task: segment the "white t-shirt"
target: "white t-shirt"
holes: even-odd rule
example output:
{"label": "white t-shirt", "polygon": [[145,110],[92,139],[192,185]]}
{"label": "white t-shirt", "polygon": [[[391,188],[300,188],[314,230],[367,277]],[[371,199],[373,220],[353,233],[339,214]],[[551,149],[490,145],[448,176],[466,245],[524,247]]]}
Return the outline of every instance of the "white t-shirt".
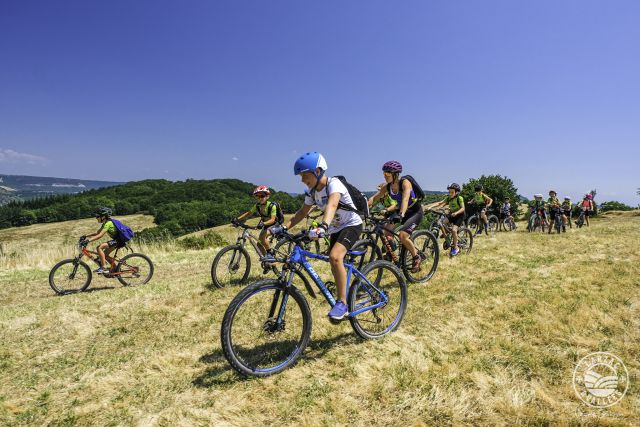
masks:
{"label": "white t-shirt", "polygon": [[[340,201],[344,204],[356,208],[347,189],[341,181],[337,178],[328,177],[328,185],[321,190],[316,191],[313,198],[307,193],[305,196],[304,204],[310,206],[315,204],[320,210],[324,212],[327,205],[329,195],[337,192],[341,194]],[[335,214],[332,222],[329,226],[328,233],[331,234],[338,232],[347,227],[362,224],[362,219],[357,213],[338,208]]]}

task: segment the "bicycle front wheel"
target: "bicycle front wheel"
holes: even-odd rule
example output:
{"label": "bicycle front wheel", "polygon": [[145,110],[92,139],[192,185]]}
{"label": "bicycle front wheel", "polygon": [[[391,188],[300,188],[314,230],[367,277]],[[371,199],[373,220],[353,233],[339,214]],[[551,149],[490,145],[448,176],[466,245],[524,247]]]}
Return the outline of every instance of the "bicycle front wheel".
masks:
{"label": "bicycle front wheel", "polygon": [[58,262],[51,270],[49,276],[49,282],[50,286],[57,294],[61,295],[85,291],[90,284],[92,279],[92,273],[90,267],[82,261],[75,259],[69,259]]}
{"label": "bicycle front wheel", "polygon": [[461,254],[466,254],[470,253],[473,245],[473,234],[470,229],[464,227],[459,228],[457,233],[458,235],[458,245]]}
{"label": "bicycle front wheel", "polygon": [[515,224],[508,218],[505,218],[502,223],[505,231],[509,231],[507,232],[513,231],[514,227]]}
{"label": "bicycle front wheel", "polygon": [[212,282],[217,288],[222,288],[229,284],[233,285],[246,283],[251,267],[251,261],[248,253],[241,245],[230,245],[220,250],[213,260],[211,271]]}
{"label": "bicycle front wheel", "polygon": [[419,283],[428,281],[433,275],[437,269],[439,258],[439,249],[437,240],[433,234],[426,230],[417,230],[412,234],[411,238],[422,260],[417,272],[412,272],[413,260],[410,252],[403,248],[401,256],[402,260],[401,265],[406,278],[412,283]]}
{"label": "bicycle front wheel", "polygon": [[307,345],[311,334],[312,319],[308,303],[300,291],[294,286],[287,286],[277,280],[262,280],[246,287],[232,300],[224,315],[221,328],[221,344],[226,359],[237,372],[245,376],[266,376],[275,374],[295,364]]}
{"label": "bicycle front wheel", "polygon": [[115,276],[122,285],[127,286],[136,286],[148,283],[152,278],[154,271],[154,266],[150,258],[143,254],[139,253],[133,253],[125,256],[121,259],[116,268]]}
{"label": "bicycle front wheel", "polygon": [[490,215],[488,218],[488,231],[493,234],[494,234],[498,231],[499,221],[497,216],[495,215]]}
{"label": "bicycle front wheel", "polygon": [[381,291],[388,299],[386,304],[380,307],[365,311],[355,316],[350,316],[349,319],[352,327],[357,334],[364,339],[373,339],[382,337],[396,329],[399,325],[403,317],[406,308],[408,295],[406,282],[400,270],[389,261],[379,260],[366,265],[362,272],[370,285],[361,279],[355,279],[350,288],[348,298],[350,312],[378,304],[382,299]]}

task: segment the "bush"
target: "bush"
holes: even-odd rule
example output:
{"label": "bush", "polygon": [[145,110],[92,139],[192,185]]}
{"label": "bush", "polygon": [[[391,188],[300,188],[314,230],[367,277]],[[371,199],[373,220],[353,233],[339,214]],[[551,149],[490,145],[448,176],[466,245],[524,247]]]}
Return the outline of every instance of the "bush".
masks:
{"label": "bush", "polygon": [[184,248],[189,249],[195,249],[200,250],[215,247],[225,246],[229,244],[221,235],[213,231],[209,231],[199,236],[189,236],[182,239],[178,240],[178,244]]}
{"label": "bush", "polygon": [[606,201],[608,202],[603,202],[599,207],[601,212],[605,212],[614,210],[621,211],[628,211],[633,210],[633,208],[623,203],[615,201]]}

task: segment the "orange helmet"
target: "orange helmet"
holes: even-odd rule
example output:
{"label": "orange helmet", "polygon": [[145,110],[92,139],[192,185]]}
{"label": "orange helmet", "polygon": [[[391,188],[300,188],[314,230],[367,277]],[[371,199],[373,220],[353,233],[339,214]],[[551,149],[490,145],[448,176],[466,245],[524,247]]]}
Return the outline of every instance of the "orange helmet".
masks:
{"label": "orange helmet", "polygon": [[258,186],[254,189],[253,194],[254,196],[258,194],[263,193],[269,195],[270,193],[270,191],[268,187],[266,186]]}

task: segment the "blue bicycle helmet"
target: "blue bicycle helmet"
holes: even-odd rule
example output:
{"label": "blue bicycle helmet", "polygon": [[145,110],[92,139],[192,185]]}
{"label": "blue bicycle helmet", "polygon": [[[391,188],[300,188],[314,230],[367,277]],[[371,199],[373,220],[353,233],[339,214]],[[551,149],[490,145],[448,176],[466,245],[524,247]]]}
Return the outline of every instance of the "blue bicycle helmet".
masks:
{"label": "blue bicycle helmet", "polygon": [[324,173],[321,173],[320,176],[316,173],[316,169],[319,168],[324,172],[327,168],[327,164],[325,159],[320,153],[316,152],[308,152],[303,155],[297,159],[294,165],[294,175],[298,175],[304,172],[311,172],[318,178]]}

